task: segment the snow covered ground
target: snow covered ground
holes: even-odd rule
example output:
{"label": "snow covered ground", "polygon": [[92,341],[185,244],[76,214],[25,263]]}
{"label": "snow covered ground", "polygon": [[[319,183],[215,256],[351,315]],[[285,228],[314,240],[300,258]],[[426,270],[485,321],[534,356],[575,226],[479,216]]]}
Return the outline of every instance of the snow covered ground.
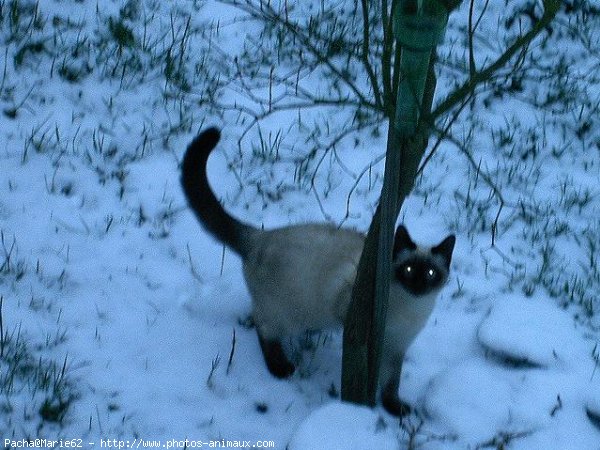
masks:
{"label": "snow covered ground", "polygon": [[[224,138],[209,165],[211,182],[229,210],[245,220],[268,228],[293,223],[328,220],[365,231],[368,226],[380,187],[387,124],[382,123],[348,135],[323,159],[310,159],[306,135],[329,112],[303,111],[302,127],[293,127],[297,112],[275,116],[247,133],[239,153],[237,140],[248,125],[241,112],[210,109],[210,100],[247,107],[249,101],[231,89],[211,98],[221,68],[214,54],[235,55],[262,30],[257,22],[231,20],[244,14],[223,3],[195,1],[0,0],[0,437],[5,448],[18,447],[23,439],[72,440],[80,447],[159,444],[179,448],[230,442],[293,450],[315,448],[425,448],[600,449],[600,118],[599,59],[600,15],[597,6],[566,1],[544,45],[533,45],[519,72],[506,72],[479,90],[429,164],[400,216],[417,242],[436,243],[450,231],[457,234],[451,277],[426,327],[412,347],[404,367],[400,394],[417,412],[399,422],[378,407],[374,410],[340,403],[341,334],[327,331],[289,342],[301,366],[291,380],[274,380],[264,365],[254,330],[243,325],[251,307],[237,257],[208,237],[188,210],[180,189],[178,164],[189,140],[206,124],[222,126]],[[528,28],[527,14],[515,14],[531,1],[489,4],[478,35],[479,65],[503,46],[499,31],[515,32],[515,16]],[[468,9],[466,4],[452,16],[440,66],[438,97],[443,98],[460,80],[459,62],[465,60],[463,36]],[[496,246],[491,246],[491,227],[497,219]]]}

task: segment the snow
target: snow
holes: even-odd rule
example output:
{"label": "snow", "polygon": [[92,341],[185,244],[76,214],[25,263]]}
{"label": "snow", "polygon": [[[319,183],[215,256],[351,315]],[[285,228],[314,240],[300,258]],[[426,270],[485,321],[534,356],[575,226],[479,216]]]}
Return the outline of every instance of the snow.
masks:
{"label": "snow", "polygon": [[539,295],[534,299],[523,298],[518,296],[496,298],[488,317],[482,322],[478,332],[478,339],[482,346],[492,354],[514,361],[517,365],[521,364],[548,368],[552,366],[563,366],[576,360],[575,365],[581,358],[582,354],[589,351],[590,343],[576,339],[573,332],[576,326],[568,312],[558,309],[548,300]]}
{"label": "snow", "polygon": [[[458,234],[451,275],[425,328],[410,349],[403,367],[400,396],[414,407],[415,413],[398,421],[379,406],[372,409],[340,402],[341,332],[326,331],[286,342],[299,366],[291,380],[275,380],[264,366],[255,331],[245,324],[252,307],[237,257],[207,235],[187,208],[179,183],[179,162],[188,142],[204,125],[222,126],[224,138],[209,163],[210,181],[229,211],[248,222],[269,228],[307,221],[330,221],[365,231],[377,200],[383,163],[369,164],[384,152],[386,124],[337,142],[335,156],[328,155],[314,177],[300,175],[298,163],[312,142],[293,126],[295,110],[267,120],[261,132],[285,130],[280,158],[252,153],[258,134],[250,131],[237,149],[245,125],[235,111],[217,114],[199,104],[209,83],[200,62],[207,51],[201,30],[211,22],[220,26],[217,42],[226,54],[236,54],[248,35],[256,37],[258,24],[231,20],[240,11],[217,2],[106,1],[98,11],[97,1],[17,2],[24,22],[11,28],[2,2],[0,37],[9,59],[0,62],[7,75],[0,80],[0,311],[4,333],[0,369],[0,439],[48,438],[83,439],[83,447],[100,446],[100,439],[180,441],[269,441],[280,449],[465,448],[557,449],[600,450],[600,334],[598,256],[600,225],[598,122],[592,104],[599,102],[597,81],[572,81],[592,101],[582,102],[581,115],[527,106],[520,96],[496,99],[488,110],[481,100],[461,116],[453,130],[502,189],[505,200],[494,247],[490,247],[490,229],[499,205],[480,175],[452,143],[443,142],[399,216],[418,243],[437,244],[449,231]],[[134,51],[120,48],[108,37],[107,18],[132,5],[139,9],[126,20],[140,40],[145,22],[148,49],[128,61]],[[186,48],[182,61],[192,89],[185,93],[166,80],[161,55],[171,49]],[[502,43],[493,39],[506,12],[491,4],[478,45],[478,66]],[[576,46],[557,24],[553,51],[533,46],[543,62],[552,62],[548,55]],[[92,66],[92,72],[71,83],[57,74],[62,62]],[[28,53],[19,67],[12,57],[32,36],[46,42],[47,52]],[[39,412],[46,400],[67,402],[65,416],[53,421]],[[452,66],[441,67],[438,99],[455,85]],[[302,126],[309,129],[333,113],[305,113]],[[514,123],[513,145],[497,145],[506,123]],[[25,28],[35,6],[46,20],[41,28]],[[460,45],[461,27],[448,31],[446,51]],[[525,91],[540,96],[551,87],[525,80]],[[181,37],[190,16],[193,36],[180,47],[170,41]],[[229,90],[224,102],[252,105],[251,101]],[[579,138],[576,132],[585,118],[593,131]],[[8,371],[9,363],[19,363],[24,379]],[[541,133],[536,139],[526,137],[529,126]],[[52,382],[36,383],[36,374],[47,375]],[[317,134],[324,143],[330,138],[324,127]],[[537,159],[525,151],[533,145],[541,155]],[[551,156],[552,147],[564,149],[562,157]],[[455,17],[465,23],[465,7]],[[14,119],[6,111],[19,105]]]}
{"label": "snow", "polygon": [[327,448],[332,449],[347,449],[358,450],[368,448],[394,448],[397,444],[397,439],[390,427],[386,425],[384,419],[371,409],[337,402],[333,402],[312,412],[308,418],[302,422],[292,437],[288,449],[293,450],[307,450]]}

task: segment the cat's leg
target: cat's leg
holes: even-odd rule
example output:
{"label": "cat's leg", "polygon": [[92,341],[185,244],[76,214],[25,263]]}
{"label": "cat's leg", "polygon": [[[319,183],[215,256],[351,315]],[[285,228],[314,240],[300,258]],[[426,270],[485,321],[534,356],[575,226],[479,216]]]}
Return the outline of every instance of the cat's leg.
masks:
{"label": "cat's leg", "polygon": [[411,407],[406,403],[399,398],[398,394],[399,384],[399,380],[388,382],[384,387],[382,391],[382,403],[387,412],[393,415],[401,417],[407,415],[411,413]]}
{"label": "cat's leg", "polygon": [[398,395],[403,356],[399,356],[388,360],[383,359],[380,375],[380,380],[382,380],[381,398],[382,404],[388,413],[401,417],[411,413],[411,407],[400,399]]}

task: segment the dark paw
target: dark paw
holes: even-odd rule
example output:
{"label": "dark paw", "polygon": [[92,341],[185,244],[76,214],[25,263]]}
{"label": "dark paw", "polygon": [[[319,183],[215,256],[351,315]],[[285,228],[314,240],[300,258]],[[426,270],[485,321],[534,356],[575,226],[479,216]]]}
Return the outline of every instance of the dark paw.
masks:
{"label": "dark paw", "polygon": [[391,414],[396,416],[401,417],[411,414],[412,408],[406,403],[401,400],[398,395],[398,382],[394,380],[386,385],[382,392],[382,403],[386,411]]}
{"label": "dark paw", "polygon": [[293,374],[295,370],[295,366],[287,359],[279,340],[273,339],[265,339],[258,332],[259,342],[267,367],[271,374],[277,378],[287,378]]}
{"label": "dark paw", "polygon": [[382,400],[382,403],[386,411],[392,415],[399,417],[407,416],[411,414],[412,410],[411,406],[398,398],[392,399],[384,397]]}
{"label": "dark paw", "polygon": [[271,374],[275,377],[281,379],[290,377],[295,371],[295,366],[290,362],[286,359],[282,360],[271,361],[267,361],[267,366]]}

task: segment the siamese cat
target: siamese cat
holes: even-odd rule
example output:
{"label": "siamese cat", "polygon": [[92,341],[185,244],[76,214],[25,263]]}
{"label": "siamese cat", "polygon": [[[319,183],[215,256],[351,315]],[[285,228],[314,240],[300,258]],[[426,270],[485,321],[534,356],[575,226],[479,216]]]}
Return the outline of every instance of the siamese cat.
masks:
{"label": "siamese cat", "polygon": [[[189,205],[203,226],[215,237],[242,257],[244,275],[253,303],[252,317],[255,324],[259,342],[268,370],[277,378],[288,378],[296,369],[284,353],[281,342],[284,337],[305,331],[343,326],[348,307],[365,236],[358,232],[325,224],[310,224],[296,225],[270,230],[263,230],[240,221],[228,214],[215,197],[208,183],[206,165],[209,155],[220,139],[220,131],[210,127],[197,136],[189,146],[183,159],[181,181]],[[400,225],[396,231],[393,250],[393,268],[380,374],[381,399],[386,411],[399,416],[410,409],[398,397],[401,366],[405,352],[430,315],[436,296],[447,280],[455,239],[451,234],[435,247],[422,247],[413,242],[404,226]]]}

